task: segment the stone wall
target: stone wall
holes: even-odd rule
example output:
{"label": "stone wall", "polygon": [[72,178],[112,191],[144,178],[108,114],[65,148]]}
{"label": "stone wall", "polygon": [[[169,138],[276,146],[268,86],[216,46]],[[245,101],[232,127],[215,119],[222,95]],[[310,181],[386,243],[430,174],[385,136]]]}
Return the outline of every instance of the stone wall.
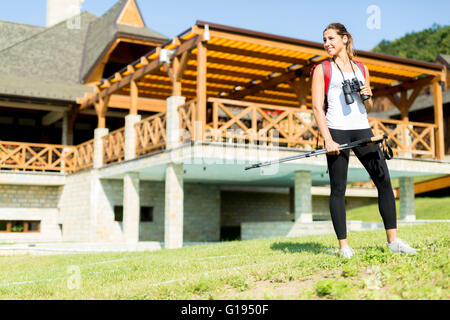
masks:
{"label": "stone wall", "polygon": [[91,223],[90,218],[90,209],[92,205],[90,193],[93,187],[91,180],[92,180],[92,174],[90,170],[74,174],[67,176],[66,183],[62,189],[60,200],[58,205],[60,209],[63,232],[63,241],[81,241],[86,242],[91,240],[89,239]]}
{"label": "stone wall", "polygon": [[[218,186],[212,185],[196,184],[184,183],[184,222],[183,235],[184,241],[218,241],[220,237],[220,191]],[[103,193],[99,200],[101,208],[99,211],[99,222],[96,233],[96,237],[102,241],[121,241],[123,228],[122,223],[114,221],[114,206],[123,206],[123,180],[100,179]],[[165,183],[156,181],[140,181],[140,206],[153,207],[153,222],[140,222],[139,241],[164,241],[164,227]]]}
{"label": "stone wall", "polygon": [[[289,212],[291,210],[290,205],[290,194],[282,193],[244,192],[240,191],[221,191],[221,222],[222,226],[238,226],[242,223],[246,222],[283,221],[290,221],[294,220],[294,214]],[[317,195],[312,195],[312,202],[313,220],[330,220],[329,205],[329,196]],[[359,197],[346,197],[346,210],[377,203],[377,198]]]}
{"label": "stone wall", "polygon": [[61,231],[58,225],[60,217],[58,206],[58,202],[62,189],[60,186],[46,186],[24,185],[8,185],[4,184],[0,186],[0,220],[5,221],[40,221],[40,232],[20,233],[0,233],[0,241],[8,242],[35,241],[58,241],[62,239]]}

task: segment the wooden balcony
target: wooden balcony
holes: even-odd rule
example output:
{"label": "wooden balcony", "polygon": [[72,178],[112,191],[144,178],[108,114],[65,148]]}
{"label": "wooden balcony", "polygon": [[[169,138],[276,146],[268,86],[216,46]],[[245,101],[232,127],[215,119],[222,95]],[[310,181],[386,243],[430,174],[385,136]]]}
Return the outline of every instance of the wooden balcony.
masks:
{"label": "wooden balcony", "polygon": [[[318,129],[312,110],[222,99],[211,98],[207,100],[210,103],[205,122],[196,121],[196,99],[178,107],[180,126],[180,143],[188,140],[210,142],[220,142],[262,145],[273,145],[305,151],[315,149],[317,144]],[[93,167],[95,139],[76,146],[68,146],[2,141],[0,145],[0,168],[19,171],[62,172],[71,173]],[[425,159],[436,159],[435,134],[437,126],[432,124],[373,118],[368,118],[374,135],[387,134],[395,156],[404,158]],[[153,152],[166,149],[166,130],[167,114],[163,112],[142,120],[134,125],[136,132],[136,156],[148,155]],[[102,164],[118,163],[124,160],[126,139],[124,127],[110,133],[102,138]],[[318,145],[323,145],[320,135]]]}

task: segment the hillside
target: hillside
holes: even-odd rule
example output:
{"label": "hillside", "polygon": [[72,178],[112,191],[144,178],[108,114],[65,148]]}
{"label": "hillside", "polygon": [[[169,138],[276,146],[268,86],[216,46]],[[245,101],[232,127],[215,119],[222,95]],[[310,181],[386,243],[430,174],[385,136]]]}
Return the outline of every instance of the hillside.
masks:
{"label": "hillside", "polygon": [[442,26],[435,23],[432,27],[419,32],[414,32],[408,33],[402,37],[393,41],[383,40],[370,51],[402,57],[432,62],[434,62],[438,54],[450,54],[450,25],[446,26]]}

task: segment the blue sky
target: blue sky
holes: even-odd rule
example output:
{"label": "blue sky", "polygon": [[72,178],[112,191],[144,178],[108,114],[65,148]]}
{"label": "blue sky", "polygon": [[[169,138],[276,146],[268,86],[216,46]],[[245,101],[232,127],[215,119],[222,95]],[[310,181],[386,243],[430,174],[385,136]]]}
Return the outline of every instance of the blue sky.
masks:
{"label": "blue sky", "polygon": [[[450,1],[446,0],[425,1],[421,0],[341,0],[335,1],[271,0],[137,0],[147,26],[169,37],[173,37],[190,27],[198,20],[203,20],[243,28],[313,41],[321,42],[323,29],[330,22],[342,22],[355,37],[355,49],[369,50],[383,39],[394,40],[409,32],[422,30],[430,27],[435,23],[443,25],[450,25]],[[46,0],[0,0],[0,20],[44,26],[46,14]],[[85,0],[81,9],[100,16],[117,2],[114,0]],[[376,6],[375,10],[379,10],[379,15],[374,11],[366,12],[370,6]],[[370,29],[367,24],[368,21],[372,23]]]}

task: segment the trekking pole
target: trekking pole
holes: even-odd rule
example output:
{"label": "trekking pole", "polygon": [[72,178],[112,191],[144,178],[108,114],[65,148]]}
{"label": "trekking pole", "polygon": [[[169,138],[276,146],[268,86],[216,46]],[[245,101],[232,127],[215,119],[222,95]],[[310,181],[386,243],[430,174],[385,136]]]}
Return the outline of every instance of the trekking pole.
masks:
{"label": "trekking pole", "polygon": [[[328,151],[324,148],[309,152],[305,154],[296,155],[283,158],[275,160],[267,161],[255,164],[249,167],[246,167],[245,170],[248,170],[261,167],[283,162],[315,156],[328,153],[326,152]],[[340,151],[350,149],[355,147],[364,146],[380,143],[384,140],[388,138],[387,134],[377,136],[363,139],[350,143],[342,144],[338,147]]]}

